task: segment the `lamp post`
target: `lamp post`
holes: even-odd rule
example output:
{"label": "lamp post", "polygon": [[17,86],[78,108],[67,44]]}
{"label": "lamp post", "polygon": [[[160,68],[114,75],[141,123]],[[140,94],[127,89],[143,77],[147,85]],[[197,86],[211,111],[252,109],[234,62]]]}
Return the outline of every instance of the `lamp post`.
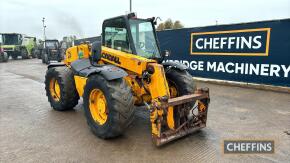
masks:
{"label": "lamp post", "polygon": [[130,0],[130,13],[132,13],[132,0]]}
{"label": "lamp post", "polygon": [[43,24],[43,30],[44,42],[46,39],[46,35],[45,30],[46,26],[45,23],[45,19],[44,16],[42,20]]}

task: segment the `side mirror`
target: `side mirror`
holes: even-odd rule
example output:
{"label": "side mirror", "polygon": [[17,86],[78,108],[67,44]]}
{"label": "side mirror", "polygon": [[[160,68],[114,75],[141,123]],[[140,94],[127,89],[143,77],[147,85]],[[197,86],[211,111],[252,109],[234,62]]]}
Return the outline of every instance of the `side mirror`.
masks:
{"label": "side mirror", "polygon": [[162,53],[163,58],[168,57],[169,57],[171,53],[170,52],[169,50],[164,50]]}

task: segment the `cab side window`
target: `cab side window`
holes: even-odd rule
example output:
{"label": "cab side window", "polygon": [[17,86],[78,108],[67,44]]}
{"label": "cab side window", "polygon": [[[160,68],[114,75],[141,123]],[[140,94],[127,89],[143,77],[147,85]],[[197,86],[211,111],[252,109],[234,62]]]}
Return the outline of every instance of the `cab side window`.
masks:
{"label": "cab side window", "polygon": [[104,37],[104,46],[118,50],[129,53],[132,53],[128,37],[128,32],[126,26],[125,20],[122,18],[116,18],[118,19],[113,19],[108,21],[105,23],[104,32],[105,33]]}

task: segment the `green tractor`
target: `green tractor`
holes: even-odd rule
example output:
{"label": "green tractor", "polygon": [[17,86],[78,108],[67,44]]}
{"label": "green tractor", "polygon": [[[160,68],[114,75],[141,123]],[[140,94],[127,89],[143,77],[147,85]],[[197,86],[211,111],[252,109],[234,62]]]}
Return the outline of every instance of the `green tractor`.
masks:
{"label": "green tractor", "polygon": [[30,37],[22,34],[16,33],[1,33],[2,39],[2,47],[4,51],[5,52],[14,59],[17,59],[19,55],[20,57],[21,55],[22,59],[34,58],[36,57],[35,52],[36,42],[36,38],[34,37]]}

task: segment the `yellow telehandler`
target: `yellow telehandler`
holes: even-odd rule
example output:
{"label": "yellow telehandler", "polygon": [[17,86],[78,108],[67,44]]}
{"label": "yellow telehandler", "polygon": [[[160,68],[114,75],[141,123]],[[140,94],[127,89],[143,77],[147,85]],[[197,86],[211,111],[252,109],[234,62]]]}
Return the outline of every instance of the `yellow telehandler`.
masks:
{"label": "yellow telehandler", "polygon": [[67,49],[64,61],[64,63],[60,63],[50,64],[46,73],[45,82],[45,87],[48,100],[53,108],[58,111],[62,111],[71,109],[78,104],[79,97],[83,97],[83,106],[85,115],[87,122],[93,133],[99,137],[104,139],[116,137],[123,133],[126,128],[132,122],[136,106],[146,106],[150,114],[151,129],[153,142],[158,146],[191,133],[206,126],[207,114],[209,102],[209,89],[197,89],[191,76],[187,71],[187,67],[181,64],[172,62],[165,62],[164,58],[169,55],[169,51],[164,50],[161,54],[155,30],[156,18],[141,19],[136,17],[134,13],[116,17],[105,20],[102,27],[102,41],[91,43],[93,44],[85,43]]}

